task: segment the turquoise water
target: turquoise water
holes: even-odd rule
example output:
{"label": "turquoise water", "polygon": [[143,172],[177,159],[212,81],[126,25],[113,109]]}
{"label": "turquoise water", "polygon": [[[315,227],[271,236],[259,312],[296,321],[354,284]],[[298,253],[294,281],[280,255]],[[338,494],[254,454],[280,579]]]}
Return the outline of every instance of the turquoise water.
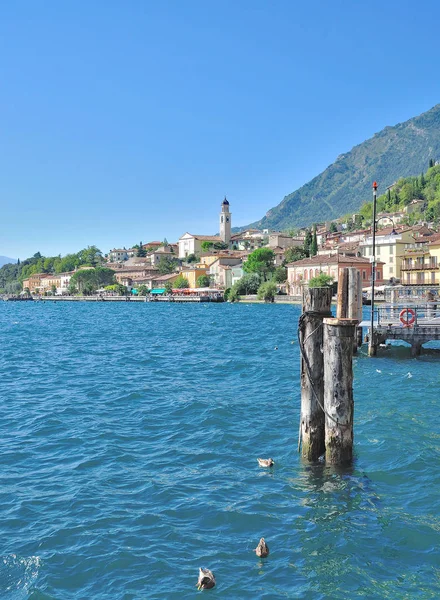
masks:
{"label": "turquoise water", "polygon": [[[198,593],[226,599],[440,598],[440,415],[439,410],[440,354],[433,349],[418,359],[411,359],[407,348],[395,347],[373,360],[360,353],[355,360],[355,463],[347,470],[302,465],[296,450],[299,414],[299,352],[296,337],[299,307],[276,305],[209,305],[70,303],[0,303],[0,457],[0,531],[1,535],[0,592],[1,600],[166,599],[195,598]],[[209,567],[216,575],[217,587],[200,593],[195,589],[199,566]],[[258,559],[252,551],[263,535],[272,551],[267,559]],[[276,465],[270,472],[257,466],[257,457],[273,457]]]}

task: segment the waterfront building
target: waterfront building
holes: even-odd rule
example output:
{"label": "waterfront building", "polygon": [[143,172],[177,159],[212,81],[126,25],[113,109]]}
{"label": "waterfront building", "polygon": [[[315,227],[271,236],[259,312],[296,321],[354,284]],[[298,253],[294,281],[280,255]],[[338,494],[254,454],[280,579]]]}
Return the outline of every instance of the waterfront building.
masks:
{"label": "waterfront building", "polygon": [[207,272],[211,279],[214,287],[220,289],[225,289],[232,286],[232,266],[242,266],[242,259],[228,256],[220,256],[215,261],[210,264],[208,272]]}
{"label": "waterfront building", "polygon": [[233,285],[241,279],[244,275],[243,264],[241,263],[230,267],[231,273],[231,286]]}
{"label": "waterfront building", "polygon": [[152,267],[148,265],[144,266],[133,266],[127,267],[120,265],[118,269],[118,265],[112,265],[111,269],[112,268],[115,272],[115,277],[118,283],[125,285],[124,281],[132,280],[147,279],[155,277],[158,273],[157,268]]}
{"label": "waterfront building", "polygon": [[179,274],[186,278],[188,280],[190,288],[197,288],[197,279],[202,275],[208,275],[208,270],[205,265],[201,264],[197,264],[196,266],[190,266],[182,268]]}
{"label": "waterfront building", "polygon": [[146,287],[149,287],[149,289],[154,289],[163,288],[165,284],[169,283],[173,284],[180,275],[180,273],[170,273],[172,274],[167,274],[154,277],[151,282],[151,285]]}
{"label": "waterfront building", "polygon": [[401,260],[401,283],[405,285],[432,285],[436,286],[440,285],[440,233],[425,237],[421,237],[406,245]]}
{"label": "waterfront building", "polygon": [[227,258],[243,260],[248,256],[249,252],[245,251],[225,250],[211,250],[200,255],[200,263],[209,267],[213,263],[220,258]]}
{"label": "waterfront building", "polygon": [[[375,243],[375,249],[376,259],[382,261],[384,265],[383,279],[387,282],[396,279],[401,279],[401,264],[404,254],[405,247],[411,244],[414,244],[416,240],[421,239],[426,235],[433,233],[429,229],[422,227],[408,227],[397,230],[387,227],[376,232]],[[364,241],[360,243],[360,250],[363,256],[370,259],[373,255],[372,232]]]}
{"label": "waterfront building", "polygon": [[30,293],[32,294],[34,293],[41,288],[41,276],[45,274],[37,273],[37,274],[33,274],[29,276],[30,277],[24,280],[23,281],[23,289],[29,289]]}
{"label": "waterfront building", "polygon": [[[302,285],[306,283],[312,278],[317,276],[321,273],[331,276],[334,282],[338,282],[339,269],[346,267],[355,267],[360,271],[363,288],[371,286],[372,264],[369,259],[362,257],[344,255],[339,253],[324,255],[317,255],[313,257],[303,259],[288,264],[287,269],[288,273],[287,278],[289,293],[293,295],[302,295]],[[381,285],[384,283],[383,278],[383,262],[377,260],[376,269],[376,284]]]}

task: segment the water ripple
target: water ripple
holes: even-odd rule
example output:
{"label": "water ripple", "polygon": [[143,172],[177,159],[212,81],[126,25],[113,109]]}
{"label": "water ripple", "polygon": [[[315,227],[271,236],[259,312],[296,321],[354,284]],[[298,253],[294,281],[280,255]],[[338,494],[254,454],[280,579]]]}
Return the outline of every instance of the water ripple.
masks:
{"label": "water ripple", "polygon": [[[434,348],[415,361],[404,347],[393,346],[386,356],[369,359],[362,350],[355,359],[355,462],[350,469],[333,469],[323,465],[302,465],[296,452],[300,394],[298,347],[295,343],[299,307],[275,305],[198,305],[1,303],[0,310],[0,443],[1,447],[0,508],[3,549],[0,564],[0,598],[7,600],[47,600],[193,598],[199,565],[213,569],[218,583],[212,595],[223,598],[403,599],[440,597],[438,550],[440,543],[440,434],[438,353]],[[257,559],[252,550],[263,535],[272,551],[266,560]],[[275,466],[269,471],[258,467],[257,456],[274,456]]]}

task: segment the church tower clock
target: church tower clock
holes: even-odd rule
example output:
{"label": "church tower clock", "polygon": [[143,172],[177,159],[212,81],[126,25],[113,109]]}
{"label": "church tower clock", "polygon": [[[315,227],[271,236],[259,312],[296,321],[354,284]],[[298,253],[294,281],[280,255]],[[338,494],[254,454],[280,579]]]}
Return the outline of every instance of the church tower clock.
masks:
{"label": "church tower clock", "polygon": [[224,202],[223,200],[221,207],[220,220],[220,237],[224,243],[229,244],[231,237],[231,214],[229,211],[229,203],[225,196]]}

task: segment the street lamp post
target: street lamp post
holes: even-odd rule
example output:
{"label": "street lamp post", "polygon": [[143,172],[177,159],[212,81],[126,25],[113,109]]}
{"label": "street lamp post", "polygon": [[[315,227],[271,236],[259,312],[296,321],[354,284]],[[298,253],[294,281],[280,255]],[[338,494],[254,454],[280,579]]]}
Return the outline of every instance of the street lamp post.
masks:
{"label": "street lamp post", "polygon": [[374,180],[373,187],[373,224],[372,231],[373,235],[372,244],[372,275],[371,298],[371,323],[369,343],[369,356],[374,356],[376,353],[376,346],[374,343],[374,301],[375,289],[376,267],[375,242],[376,228],[376,214],[377,192],[378,183]]}

